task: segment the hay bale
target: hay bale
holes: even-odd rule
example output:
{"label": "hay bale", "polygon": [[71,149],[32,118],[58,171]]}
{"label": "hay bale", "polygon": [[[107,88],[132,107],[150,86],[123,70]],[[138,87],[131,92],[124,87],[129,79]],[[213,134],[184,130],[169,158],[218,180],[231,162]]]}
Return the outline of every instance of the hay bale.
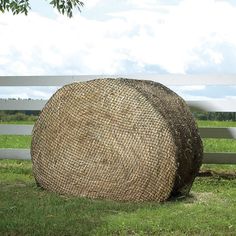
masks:
{"label": "hay bale", "polygon": [[63,194],[127,201],[163,201],[176,194],[187,194],[200,167],[202,159],[202,143],[194,120],[185,102],[171,90],[160,84],[150,81],[143,81],[124,79],[99,79],[86,82],[78,82],[67,85],[57,91],[47,103],[34,127],[31,150],[34,176],[39,185],[45,189]]}

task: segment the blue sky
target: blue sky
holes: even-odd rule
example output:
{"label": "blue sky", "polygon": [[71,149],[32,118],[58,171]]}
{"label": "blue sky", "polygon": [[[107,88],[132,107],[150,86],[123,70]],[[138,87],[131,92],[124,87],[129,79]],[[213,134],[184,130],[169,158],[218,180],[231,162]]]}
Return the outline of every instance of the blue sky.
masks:
{"label": "blue sky", "polygon": [[[9,14],[0,15],[0,75],[68,75],[91,74],[135,74],[139,73],[146,74],[152,73],[159,74],[236,74],[236,0],[144,0],[140,1],[134,0],[84,0],[85,5],[82,9],[82,13],[75,12],[72,19],[59,15],[45,0],[31,0],[32,11],[27,15],[13,16]],[[212,98],[218,97],[236,97],[236,87],[198,86],[180,88],[174,88],[179,94],[187,98],[206,97]],[[20,93],[18,88],[0,88],[0,97],[19,97],[48,98],[56,89],[48,88],[21,88]]]}

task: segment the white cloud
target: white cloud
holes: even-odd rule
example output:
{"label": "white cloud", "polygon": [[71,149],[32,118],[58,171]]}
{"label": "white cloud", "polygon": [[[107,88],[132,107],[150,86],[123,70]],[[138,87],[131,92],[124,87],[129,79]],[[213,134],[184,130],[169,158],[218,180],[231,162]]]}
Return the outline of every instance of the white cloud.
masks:
{"label": "white cloud", "polygon": [[[220,45],[229,44],[236,47],[236,28],[232,26],[236,20],[236,8],[225,1],[203,0],[183,0],[178,4],[170,5],[171,1],[156,1],[152,0],[138,1],[128,0],[115,3],[110,6],[111,11],[105,13],[110,18],[100,21],[78,14],[71,19],[59,15],[55,18],[50,19],[32,11],[28,16],[12,16],[8,14],[0,15],[0,75],[32,75],[55,74],[118,74],[130,72],[135,73],[148,73],[148,66],[156,65],[156,72],[165,71],[169,73],[186,73],[190,67],[223,64],[225,57],[224,52],[216,46]],[[94,1],[87,1],[85,6],[82,10],[88,14],[90,10],[104,4],[105,0],[98,0]],[[113,10],[120,4],[126,5],[126,10],[118,11]],[[231,62],[236,69],[235,62]]]}
{"label": "white cloud", "polygon": [[85,8],[87,9],[96,7],[102,0],[95,0],[91,1],[87,1],[83,3],[85,3]]}
{"label": "white cloud", "polygon": [[209,56],[211,60],[214,64],[220,64],[223,60],[224,59],[222,53],[215,51],[211,49],[206,49],[204,53],[205,54]]}
{"label": "white cloud", "polygon": [[234,99],[235,99],[236,102],[236,96],[226,96],[225,99],[231,99],[229,100]]}
{"label": "white cloud", "polygon": [[0,87],[0,98],[17,98],[26,99],[30,98],[35,99],[48,99],[53,95],[51,94],[55,93],[58,88],[58,87],[18,87],[19,88],[11,87]]}
{"label": "white cloud", "polygon": [[207,92],[206,95],[206,96],[202,95],[194,95],[190,93],[192,93],[199,92],[197,91],[202,91],[206,90],[206,93],[208,90],[205,89],[207,89],[207,86],[203,85],[193,85],[191,86],[170,86],[170,90],[171,89],[177,93],[180,96],[186,100],[209,100],[214,99],[208,96],[207,96]]}
{"label": "white cloud", "polygon": [[177,94],[182,97],[184,100],[189,101],[205,101],[214,100],[216,99],[206,96],[199,96],[187,94],[181,93]]}
{"label": "white cloud", "polygon": [[206,86],[204,85],[195,85],[191,86],[171,86],[172,89],[176,91],[183,92],[196,91],[200,91],[206,89]]}

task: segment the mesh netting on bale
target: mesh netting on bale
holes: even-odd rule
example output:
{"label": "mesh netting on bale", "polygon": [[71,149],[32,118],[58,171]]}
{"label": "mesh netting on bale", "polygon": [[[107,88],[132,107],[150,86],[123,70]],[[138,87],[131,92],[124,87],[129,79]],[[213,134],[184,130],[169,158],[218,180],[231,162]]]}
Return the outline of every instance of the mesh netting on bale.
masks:
{"label": "mesh netting on bale", "polygon": [[100,79],[84,82],[78,82],[67,85],[58,90],[47,103],[34,127],[31,149],[31,153],[33,164],[33,171],[36,181],[42,188],[62,194],[127,201],[163,201],[174,195],[188,193],[199,170],[202,160],[202,143],[195,122],[189,109],[185,102],[175,93],[161,84],[150,81],[131,80],[119,78],[120,79]]}

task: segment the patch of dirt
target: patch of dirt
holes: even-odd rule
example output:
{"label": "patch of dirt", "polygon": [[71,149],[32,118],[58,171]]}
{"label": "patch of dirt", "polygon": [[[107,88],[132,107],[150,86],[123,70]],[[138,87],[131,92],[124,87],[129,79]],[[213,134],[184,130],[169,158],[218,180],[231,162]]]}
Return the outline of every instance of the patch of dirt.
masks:
{"label": "patch of dirt", "polygon": [[236,179],[236,173],[232,172],[233,173],[229,172],[220,172],[209,170],[203,170],[205,171],[201,171],[198,173],[198,177],[209,177],[220,178],[229,180]]}
{"label": "patch of dirt", "polygon": [[210,202],[220,202],[222,201],[215,193],[211,192],[205,192],[197,193],[195,192],[190,195],[190,196],[185,199],[185,204],[183,204],[187,207],[190,207],[196,204],[206,204]]}
{"label": "patch of dirt", "polygon": [[220,199],[216,196],[217,195],[211,192],[203,192],[201,193],[196,193],[192,194],[195,196],[196,201],[200,203],[205,203],[213,200],[217,200],[215,199],[219,200]]}

